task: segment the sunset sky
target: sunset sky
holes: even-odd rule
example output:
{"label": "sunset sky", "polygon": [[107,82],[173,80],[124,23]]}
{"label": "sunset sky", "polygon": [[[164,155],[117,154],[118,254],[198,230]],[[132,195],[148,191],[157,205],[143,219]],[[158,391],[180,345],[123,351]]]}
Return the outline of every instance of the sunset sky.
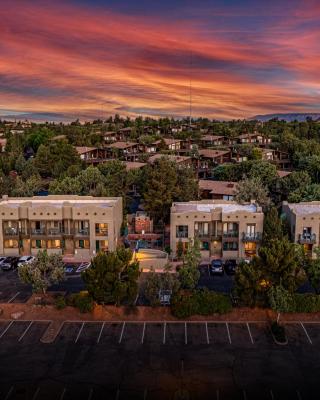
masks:
{"label": "sunset sky", "polygon": [[178,117],[188,115],[190,78],[192,83],[193,116],[225,119],[250,117],[257,114],[291,112],[320,112],[320,0],[313,0],[153,0],[47,0],[1,0],[0,18],[0,116],[13,115],[49,120],[90,119],[111,114]]}

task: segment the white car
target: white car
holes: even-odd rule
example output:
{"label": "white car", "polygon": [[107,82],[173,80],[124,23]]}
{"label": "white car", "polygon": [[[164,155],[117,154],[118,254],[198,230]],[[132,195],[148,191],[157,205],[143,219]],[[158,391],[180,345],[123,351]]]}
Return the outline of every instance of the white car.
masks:
{"label": "white car", "polygon": [[3,256],[0,256],[0,266],[2,263],[7,257]]}
{"label": "white car", "polygon": [[26,264],[30,264],[35,258],[34,256],[24,256],[20,257],[20,258],[18,262],[18,267],[19,267]]}
{"label": "white car", "polygon": [[89,262],[83,262],[85,263],[81,263],[79,267],[76,269],[76,273],[80,273],[85,270],[89,268],[91,265],[91,263]]}

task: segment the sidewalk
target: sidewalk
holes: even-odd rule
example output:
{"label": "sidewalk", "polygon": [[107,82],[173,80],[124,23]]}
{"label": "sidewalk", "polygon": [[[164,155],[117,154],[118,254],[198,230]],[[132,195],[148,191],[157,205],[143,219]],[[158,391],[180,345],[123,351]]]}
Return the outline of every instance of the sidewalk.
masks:
{"label": "sidewalk", "polygon": [[[11,303],[0,304],[0,320],[9,320],[13,319],[12,313],[20,313],[18,319],[23,320],[68,321],[165,321],[180,321],[172,315],[169,307],[157,307],[155,308],[143,306],[139,306],[132,308],[127,307],[105,306],[96,305],[92,313],[80,313],[76,308],[68,307],[62,310],[57,310],[54,306],[50,305],[45,306],[35,305],[30,302],[25,304]],[[190,321],[222,321],[229,322],[246,321],[264,322],[276,319],[276,313],[270,310],[263,309],[237,308],[227,314],[222,315],[216,314],[205,316],[193,316],[183,320]],[[281,321],[301,321],[320,322],[320,313],[312,314],[281,314]]]}

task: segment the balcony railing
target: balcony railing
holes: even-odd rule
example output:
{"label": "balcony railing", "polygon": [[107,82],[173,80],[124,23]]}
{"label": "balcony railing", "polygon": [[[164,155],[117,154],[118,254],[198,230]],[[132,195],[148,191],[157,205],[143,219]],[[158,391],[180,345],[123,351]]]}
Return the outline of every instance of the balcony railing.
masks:
{"label": "balcony railing", "polygon": [[100,229],[96,229],[95,234],[96,232],[96,236],[108,236],[108,229],[103,229],[104,228]]}
{"label": "balcony railing", "polygon": [[8,227],[4,228],[4,235],[9,236],[17,236],[19,233],[19,231],[17,227]]}
{"label": "balcony railing", "polygon": [[75,233],[77,237],[78,236],[89,236],[89,228],[84,228],[82,229],[77,229]]}
{"label": "balcony railing", "polygon": [[252,233],[243,232],[242,235],[242,240],[245,242],[256,242],[261,241],[262,237],[262,234],[260,232],[256,232]]}
{"label": "balcony railing", "polygon": [[239,236],[239,232],[237,231],[229,231],[227,232],[223,232],[223,237],[226,238],[238,238]]}
{"label": "balcony railing", "polygon": [[188,238],[188,232],[176,232],[176,238]]}
{"label": "balcony railing", "polygon": [[47,231],[47,235],[50,236],[57,236],[62,235],[63,231],[61,228],[48,228]]}
{"label": "balcony railing", "polygon": [[315,244],[316,242],[316,234],[314,233],[306,233],[304,234],[300,234],[298,240],[300,244]]}
{"label": "balcony railing", "polygon": [[31,235],[34,236],[39,236],[43,235],[42,236],[46,234],[46,230],[45,228],[41,228],[35,229],[37,228],[31,228]]}

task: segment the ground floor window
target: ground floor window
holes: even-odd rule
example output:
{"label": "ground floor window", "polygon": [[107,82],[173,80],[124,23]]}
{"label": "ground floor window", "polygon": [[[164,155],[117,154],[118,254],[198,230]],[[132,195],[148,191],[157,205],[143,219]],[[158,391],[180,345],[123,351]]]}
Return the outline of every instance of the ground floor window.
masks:
{"label": "ground floor window", "polygon": [[32,248],[41,249],[45,249],[46,247],[46,242],[47,241],[38,239],[36,240],[32,240],[31,245]]}
{"label": "ground floor window", "polygon": [[4,247],[7,248],[17,248],[19,247],[19,243],[18,240],[13,240],[9,239],[11,240],[5,240],[4,243]]}
{"label": "ground floor window", "polygon": [[96,243],[96,250],[97,252],[102,251],[108,251],[108,240],[97,240]]}
{"label": "ground floor window", "polygon": [[257,245],[255,242],[247,242],[244,244],[245,250],[245,255],[249,257],[256,255]]}
{"label": "ground floor window", "polygon": [[48,240],[47,244],[47,248],[50,249],[58,249],[62,247],[61,244],[61,240]]}
{"label": "ground floor window", "polygon": [[204,251],[208,251],[209,249],[209,242],[205,241],[201,241],[200,244],[200,249]]}
{"label": "ground floor window", "polygon": [[226,251],[237,251],[238,249],[238,242],[224,242],[223,245],[223,250]]}
{"label": "ground floor window", "polygon": [[89,240],[77,240],[76,243],[76,248],[81,249],[88,249],[90,248],[90,244]]}

